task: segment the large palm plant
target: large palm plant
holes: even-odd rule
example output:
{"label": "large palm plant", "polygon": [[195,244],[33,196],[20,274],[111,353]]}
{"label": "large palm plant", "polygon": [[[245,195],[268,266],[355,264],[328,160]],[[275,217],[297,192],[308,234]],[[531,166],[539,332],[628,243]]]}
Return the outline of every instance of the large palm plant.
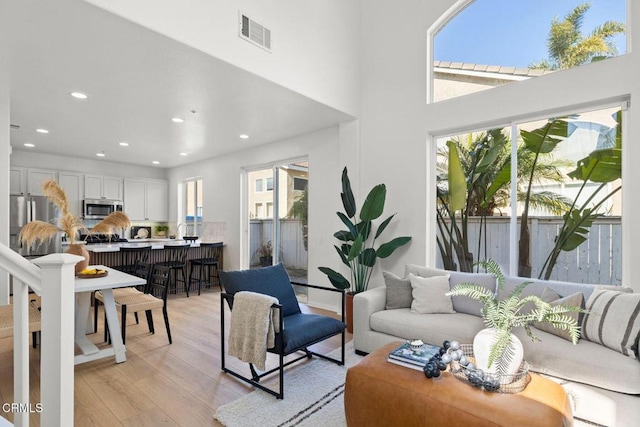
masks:
{"label": "large palm plant", "polygon": [[553,70],[567,69],[616,55],[618,51],[612,41],[613,36],[624,33],[626,28],[623,23],[615,21],[608,21],[597,27],[589,34],[583,34],[581,30],[585,15],[591,6],[588,2],[577,6],[565,16],[564,20],[553,19],[548,35],[547,44],[549,59],[544,59],[537,63],[531,64],[529,68]]}
{"label": "large palm plant", "polygon": [[[474,262],[468,230],[468,220],[470,216],[478,216],[481,220],[482,235],[486,236],[486,217],[494,215],[499,209],[508,206],[510,202],[509,184],[511,179],[511,143],[501,130],[495,129],[482,133],[470,134],[447,141],[447,149],[442,148],[438,150],[437,171],[437,195],[438,199],[437,216],[437,224],[440,232],[437,238],[437,243],[446,269],[465,271],[471,271]],[[530,191],[532,182],[563,182],[562,169],[571,165],[568,161],[554,158],[548,152],[538,153],[532,144],[521,143],[518,148],[517,193],[518,202],[524,202],[526,211],[530,208],[543,209],[560,216],[569,209],[570,201],[557,193],[542,191]],[[476,249],[479,258],[484,240],[479,238]]]}
{"label": "large palm plant", "polygon": [[334,287],[354,293],[363,292],[367,289],[372,272],[378,258],[387,258],[397,249],[412,240],[410,236],[397,237],[376,246],[378,239],[393,219],[395,214],[388,217],[377,226],[373,222],[382,216],[386,198],[386,184],[378,184],[372,188],[358,212],[356,201],[352,191],[347,169],[345,166],[341,176],[342,186],[341,198],[345,212],[336,212],[346,229],[338,231],[333,235],[340,243],[334,247],[340,259],[350,270],[350,280],[338,272],[328,267],[318,267],[328,278]]}

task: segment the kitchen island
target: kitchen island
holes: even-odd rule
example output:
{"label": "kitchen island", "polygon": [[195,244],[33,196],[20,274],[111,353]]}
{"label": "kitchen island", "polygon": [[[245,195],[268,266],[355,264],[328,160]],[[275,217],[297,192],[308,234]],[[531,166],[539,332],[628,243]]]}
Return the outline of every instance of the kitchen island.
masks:
{"label": "kitchen island", "polygon": [[[85,246],[90,255],[89,265],[103,265],[116,268],[121,265],[120,247],[130,247],[130,248],[151,246],[152,250],[149,256],[149,263],[165,262],[164,248],[179,246],[186,244],[190,246],[187,257],[187,269],[190,265],[189,260],[201,258],[205,256],[198,240],[190,242],[172,239],[136,239],[133,241],[118,243],[102,244],[93,244]],[[223,270],[223,242],[215,242],[214,251],[214,255],[218,260],[218,269]],[[191,273],[187,270],[187,277]]]}

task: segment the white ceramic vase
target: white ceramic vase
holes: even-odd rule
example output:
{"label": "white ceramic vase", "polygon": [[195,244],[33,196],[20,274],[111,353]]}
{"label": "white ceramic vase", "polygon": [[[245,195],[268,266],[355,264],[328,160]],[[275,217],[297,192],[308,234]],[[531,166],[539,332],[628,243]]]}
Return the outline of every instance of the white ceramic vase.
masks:
{"label": "white ceramic vase", "polygon": [[486,372],[504,374],[513,374],[517,373],[522,362],[523,358],[523,347],[521,342],[515,335],[511,334],[510,347],[510,351],[512,355],[510,359],[503,354],[503,355],[495,360],[491,367],[488,366],[489,358],[493,345],[496,341],[498,332],[497,329],[487,328],[480,331],[475,337],[473,343],[473,349],[477,367]]}

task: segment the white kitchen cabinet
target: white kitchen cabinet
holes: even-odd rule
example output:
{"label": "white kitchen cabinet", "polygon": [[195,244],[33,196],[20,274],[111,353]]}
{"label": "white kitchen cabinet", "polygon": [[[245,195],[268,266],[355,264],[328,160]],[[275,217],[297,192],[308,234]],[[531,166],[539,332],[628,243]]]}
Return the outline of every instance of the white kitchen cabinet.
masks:
{"label": "white kitchen cabinet", "polygon": [[84,178],[84,198],[89,199],[100,199],[123,200],[123,183],[122,178],[97,175],[91,175],[87,174]]}
{"label": "white kitchen cabinet", "polygon": [[146,220],[146,205],[145,201],[146,195],[146,180],[133,178],[124,178],[124,204],[123,209],[131,221],[137,221]]}
{"label": "white kitchen cabinet", "polygon": [[168,185],[167,181],[138,178],[124,178],[124,211],[132,221],[146,220],[151,221],[166,222],[168,219]]}
{"label": "white kitchen cabinet", "polygon": [[27,169],[27,192],[31,195],[44,195],[42,187],[44,182],[50,180],[56,180],[56,171],[49,170],[31,169]]}
{"label": "white kitchen cabinet", "polygon": [[164,222],[168,221],[168,185],[167,181],[159,180],[147,180],[147,188],[146,199],[147,209],[146,209],[148,220]]}
{"label": "white kitchen cabinet", "polygon": [[27,190],[26,179],[26,168],[18,167],[10,167],[10,194],[25,194]]}
{"label": "white kitchen cabinet", "polygon": [[80,217],[82,216],[82,208],[83,190],[82,192],[83,176],[81,173],[69,172],[58,172],[58,183],[65,192],[67,196],[68,204],[71,213]]}

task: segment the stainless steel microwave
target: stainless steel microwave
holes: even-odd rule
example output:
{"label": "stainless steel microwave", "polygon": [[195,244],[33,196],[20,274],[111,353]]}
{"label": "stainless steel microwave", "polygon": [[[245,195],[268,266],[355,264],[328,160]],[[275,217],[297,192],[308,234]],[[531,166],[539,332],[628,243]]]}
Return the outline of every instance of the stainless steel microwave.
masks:
{"label": "stainless steel microwave", "polygon": [[123,202],[118,200],[96,199],[85,199],[83,202],[83,215],[84,219],[103,219],[113,212],[117,211],[122,212],[123,210]]}

